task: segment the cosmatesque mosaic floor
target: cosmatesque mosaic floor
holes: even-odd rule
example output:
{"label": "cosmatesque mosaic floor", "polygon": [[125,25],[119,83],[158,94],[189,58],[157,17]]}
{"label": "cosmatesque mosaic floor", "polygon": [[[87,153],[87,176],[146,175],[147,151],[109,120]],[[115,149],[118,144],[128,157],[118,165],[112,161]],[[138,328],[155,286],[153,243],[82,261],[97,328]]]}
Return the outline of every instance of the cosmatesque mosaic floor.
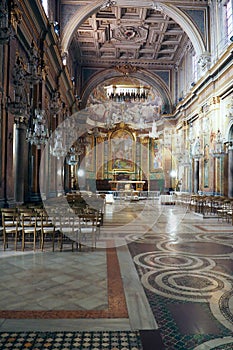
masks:
{"label": "cosmatesque mosaic floor", "polygon": [[160,205],[157,201],[117,202],[107,207],[96,250],[92,251],[88,245],[81,251],[72,251],[70,242],[65,243],[62,253],[57,249],[52,253],[50,241],[46,243],[45,252],[33,252],[29,246],[24,252],[13,250],[13,244],[4,252],[1,244],[0,257],[1,271],[0,280],[0,349],[24,350],[29,349],[62,349],[157,350],[186,350],[233,349],[233,226],[229,223],[219,221],[215,218],[204,219],[184,207],[173,205]]}

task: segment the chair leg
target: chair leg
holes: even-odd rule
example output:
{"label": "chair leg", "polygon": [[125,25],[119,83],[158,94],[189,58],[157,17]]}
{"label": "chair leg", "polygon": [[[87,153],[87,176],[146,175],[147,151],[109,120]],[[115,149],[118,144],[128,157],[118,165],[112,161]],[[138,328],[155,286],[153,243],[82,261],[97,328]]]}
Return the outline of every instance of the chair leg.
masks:
{"label": "chair leg", "polygon": [[22,235],[22,251],[24,251],[25,247],[25,237],[23,233]]}
{"label": "chair leg", "polygon": [[40,247],[42,252],[44,248],[44,235],[42,232],[41,237],[41,246]]}
{"label": "chair leg", "polygon": [[8,248],[8,239],[6,234],[5,233],[3,240],[3,244],[4,250],[5,252],[6,248]]}
{"label": "chair leg", "polygon": [[52,237],[53,251],[54,253],[55,245],[55,235],[53,231]]}

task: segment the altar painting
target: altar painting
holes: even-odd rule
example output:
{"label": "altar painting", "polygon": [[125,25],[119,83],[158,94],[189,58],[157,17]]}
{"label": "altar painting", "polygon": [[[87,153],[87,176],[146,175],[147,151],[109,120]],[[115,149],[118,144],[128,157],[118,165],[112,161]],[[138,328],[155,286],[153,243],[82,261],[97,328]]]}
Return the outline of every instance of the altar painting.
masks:
{"label": "altar painting", "polygon": [[120,170],[133,171],[134,167],[134,142],[133,135],[129,132],[126,130],[121,129],[116,131],[111,135],[111,163],[110,161],[111,167],[110,171],[111,170],[115,169],[116,170]]}

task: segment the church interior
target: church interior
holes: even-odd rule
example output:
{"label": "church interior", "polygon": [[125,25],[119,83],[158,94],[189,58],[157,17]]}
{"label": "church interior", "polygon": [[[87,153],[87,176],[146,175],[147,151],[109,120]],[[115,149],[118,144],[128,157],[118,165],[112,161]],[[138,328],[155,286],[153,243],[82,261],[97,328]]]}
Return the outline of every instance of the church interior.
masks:
{"label": "church interior", "polygon": [[0,208],[1,212],[0,239],[1,282],[0,291],[0,349],[46,349],[171,350],[233,349],[233,343],[233,121],[233,0],[2,0],[0,4]]}

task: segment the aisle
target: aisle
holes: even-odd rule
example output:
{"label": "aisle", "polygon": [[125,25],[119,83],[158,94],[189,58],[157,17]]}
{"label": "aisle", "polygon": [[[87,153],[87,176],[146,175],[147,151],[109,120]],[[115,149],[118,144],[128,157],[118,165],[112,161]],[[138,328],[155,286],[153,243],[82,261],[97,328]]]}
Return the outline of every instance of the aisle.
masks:
{"label": "aisle", "polygon": [[6,251],[0,250],[1,273],[0,282],[0,349],[64,349],[153,350],[157,349],[178,350],[233,349],[232,333],[233,329],[232,300],[233,293],[232,262],[233,251],[232,226],[226,223],[219,223],[216,219],[204,220],[183,208],[174,205],[166,206],[155,203],[136,203],[116,204],[107,206],[103,225],[96,250],[92,251],[88,246],[81,252],[71,250],[71,245],[67,243],[63,252],[58,251],[52,252],[49,248],[44,252],[27,250],[23,252]]}

